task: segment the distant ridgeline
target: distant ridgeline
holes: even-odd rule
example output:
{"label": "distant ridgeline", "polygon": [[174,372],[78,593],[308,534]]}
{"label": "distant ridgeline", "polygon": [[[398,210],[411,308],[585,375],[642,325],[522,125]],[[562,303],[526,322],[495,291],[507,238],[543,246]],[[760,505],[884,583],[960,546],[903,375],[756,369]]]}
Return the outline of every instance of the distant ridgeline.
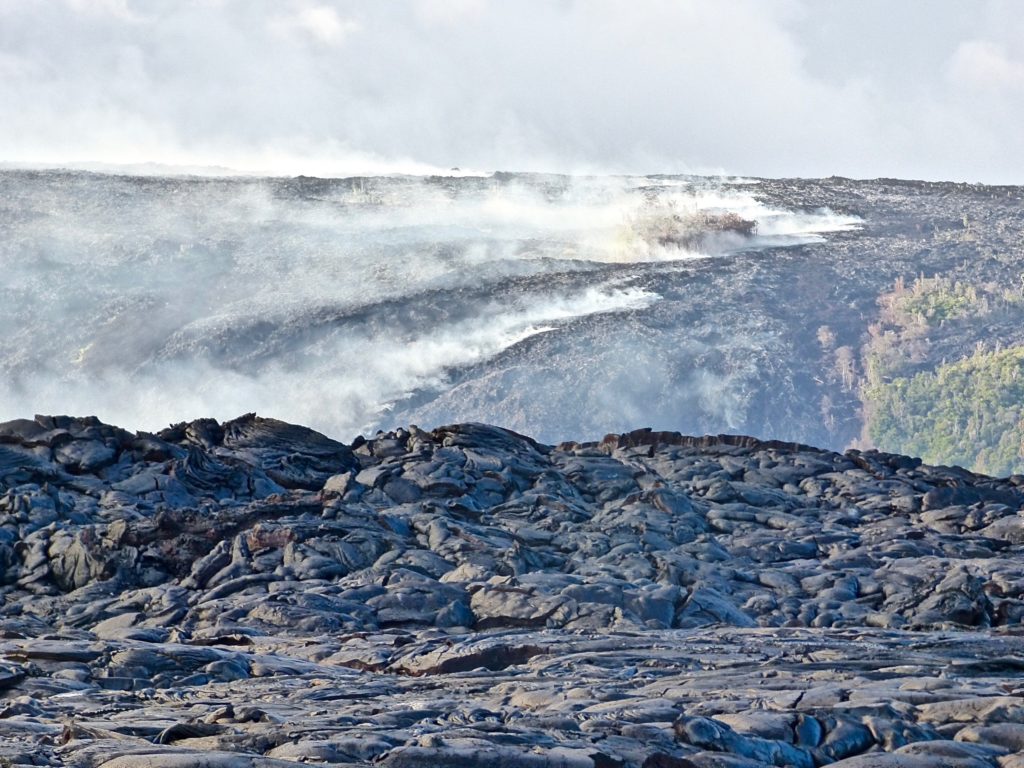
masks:
{"label": "distant ridgeline", "polygon": [[919,278],[909,286],[899,279],[892,291],[880,296],[880,321],[869,327],[869,337],[861,352],[860,392],[864,410],[864,437],[879,448],[922,457],[928,463],[958,465],[997,477],[1024,472],[1024,342],[1024,276],[1018,285],[975,284],[946,277]]}

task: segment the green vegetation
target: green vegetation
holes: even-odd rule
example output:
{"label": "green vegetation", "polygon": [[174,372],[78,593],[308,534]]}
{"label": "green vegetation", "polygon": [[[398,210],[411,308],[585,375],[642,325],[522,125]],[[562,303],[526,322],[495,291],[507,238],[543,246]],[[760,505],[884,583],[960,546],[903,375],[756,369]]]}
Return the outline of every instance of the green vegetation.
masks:
{"label": "green vegetation", "polygon": [[862,387],[875,388],[901,377],[911,376],[923,369],[934,369],[947,363],[948,344],[944,346],[943,358],[939,360],[933,350],[935,341],[954,339],[963,349],[962,355],[967,356],[979,340],[978,331],[982,320],[1024,322],[1024,275],[1019,285],[1003,285],[994,282],[974,284],[942,276],[930,277],[920,276],[908,287],[902,278],[897,280],[892,290],[879,296],[879,320],[868,327],[868,340],[861,351]]}
{"label": "green vegetation", "polygon": [[998,476],[1024,471],[1024,347],[991,352],[977,351],[972,357],[950,364],[940,365],[935,370],[866,385],[862,391],[867,417],[867,434],[873,443],[886,450],[919,456],[929,463],[961,465],[975,471]]}
{"label": "green vegetation", "polygon": [[919,278],[914,284],[912,289],[895,298],[894,309],[908,319],[918,319],[929,326],[942,325],[946,320],[982,315],[988,312],[987,300],[979,295],[979,291],[972,285],[943,278]]}
{"label": "green vegetation", "polygon": [[902,278],[897,281],[892,291],[881,296],[878,301],[882,308],[881,316],[883,323],[904,328],[919,326],[930,328],[942,327],[947,321],[966,318],[971,319],[986,316],[995,311],[1019,307],[1024,301],[1024,277],[1021,285],[1007,286],[991,283],[977,285],[943,276],[929,277],[919,276],[908,288]]}
{"label": "green vegetation", "polygon": [[1019,285],[993,282],[972,283],[941,276],[917,277],[910,286],[898,279],[892,290],[879,297],[879,321],[870,326],[868,340],[861,350],[859,388],[864,413],[864,438],[880,449],[919,456],[929,463],[957,464],[985,474],[1002,475],[1024,471],[1024,346],[992,350],[992,328],[1020,328],[1024,322],[1024,278]]}

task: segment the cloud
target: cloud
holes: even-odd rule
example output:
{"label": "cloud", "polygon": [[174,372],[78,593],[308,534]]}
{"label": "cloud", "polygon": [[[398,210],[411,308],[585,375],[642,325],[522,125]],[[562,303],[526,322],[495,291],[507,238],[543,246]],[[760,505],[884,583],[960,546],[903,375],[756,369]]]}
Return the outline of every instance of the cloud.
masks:
{"label": "cloud", "polygon": [[988,40],[970,40],[960,44],[950,62],[949,75],[952,82],[958,86],[975,89],[996,90],[1001,89],[1024,90],[1024,61],[1016,60],[1009,56],[1004,46]]}
{"label": "cloud", "polygon": [[[633,172],[710,170],[769,175],[886,175],[1021,181],[1024,177],[1024,139],[1015,128],[1024,118],[1018,92],[1024,30],[1014,2],[979,0],[967,14],[958,0],[894,4],[868,0],[855,6],[796,0],[638,0],[518,0],[396,0],[382,4],[344,0],[150,0],[38,0],[29,4],[0,0],[0,160],[31,163],[124,162],[128,158],[273,171],[290,168],[343,174],[355,159],[377,158],[384,167]],[[974,149],[971,132],[985,135]]]}
{"label": "cloud", "polygon": [[317,42],[328,45],[339,45],[351,34],[360,30],[360,25],[352,19],[343,19],[335,8],[325,5],[301,5],[291,14],[272,18],[269,24],[271,30],[286,34],[297,33],[304,35]]}
{"label": "cloud", "polygon": [[483,0],[415,0],[415,11],[418,16],[427,23],[447,25],[465,23],[475,17],[479,18],[486,10],[488,4]]}
{"label": "cloud", "polygon": [[67,6],[73,11],[80,14],[95,15],[108,15],[124,21],[138,21],[140,17],[129,6],[128,0],[66,0]]}

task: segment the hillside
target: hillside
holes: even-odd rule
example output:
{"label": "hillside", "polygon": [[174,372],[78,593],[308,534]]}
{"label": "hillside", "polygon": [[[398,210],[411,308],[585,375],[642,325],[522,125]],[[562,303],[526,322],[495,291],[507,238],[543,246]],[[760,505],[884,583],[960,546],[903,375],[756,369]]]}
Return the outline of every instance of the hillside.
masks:
{"label": "hillside", "polygon": [[[412,423],[427,427],[471,421],[498,424],[552,443],[569,436],[592,440],[641,425],[688,434],[745,434],[841,449],[870,446],[996,474],[1023,472],[1014,411],[1015,389],[981,371],[1001,369],[1024,344],[1024,192],[1023,188],[876,179],[739,179],[684,176],[595,177],[505,173],[474,177],[276,178],[149,178],[53,171],[0,171],[0,257],[7,276],[0,324],[0,419],[41,411],[101,414],[108,421],[151,430],[189,413],[225,419],[253,409],[345,438]],[[944,411],[941,424],[904,419],[898,394],[913,391],[912,412]],[[983,426],[953,403],[980,399],[996,410]]]}
{"label": "hillside", "polygon": [[[881,425],[871,421],[876,414],[885,419],[876,398],[889,399],[916,374],[931,374],[983,354],[1024,348],[1024,188],[964,184],[832,178],[764,180],[722,185],[723,193],[748,194],[770,210],[789,212],[790,217],[855,217],[859,225],[784,247],[753,237],[746,244],[703,259],[606,266],[606,272],[660,299],[646,307],[577,319],[526,340],[486,362],[452,371],[443,391],[419,394],[389,413],[385,424],[434,423],[467,419],[498,423],[554,441],[567,434],[598,436],[608,428],[627,429],[639,422],[692,434],[730,432],[844,449],[851,446],[876,447],[999,474],[1024,471],[1021,450],[998,446],[1008,432],[989,429],[982,438],[968,429],[957,438],[963,445],[973,440],[978,450],[952,453],[897,418]],[[951,397],[971,400],[980,383],[961,376]],[[980,396],[994,403],[1012,402],[1016,392],[1000,387]],[[1005,413],[992,419],[1014,431],[1018,425]]]}

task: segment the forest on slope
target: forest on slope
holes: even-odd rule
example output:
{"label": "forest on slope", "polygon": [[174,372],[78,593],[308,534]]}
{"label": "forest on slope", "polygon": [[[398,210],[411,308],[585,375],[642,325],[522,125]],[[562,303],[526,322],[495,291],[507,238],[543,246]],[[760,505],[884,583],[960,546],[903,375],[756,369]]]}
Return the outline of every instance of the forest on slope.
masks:
{"label": "forest on slope", "polygon": [[[893,290],[880,297],[881,321],[872,325],[862,353],[864,376],[861,386],[867,439],[887,449],[919,456],[932,463],[960,465],[988,474],[1006,476],[1024,468],[1024,346],[1005,346],[999,328],[1019,327],[1024,321],[1024,281],[1008,286],[991,283],[977,285],[944,277],[918,278],[908,286],[899,279]],[[969,355],[964,354],[973,339],[975,347]],[[989,339],[983,336],[997,330]]]}
{"label": "forest on slope", "polygon": [[[1024,217],[1021,188],[883,180],[859,182],[833,179],[816,182],[763,182],[775,202],[810,206],[813,200],[827,201],[831,209],[861,216],[865,224],[857,233],[830,236],[828,243],[798,248],[819,257],[817,282],[833,281],[828,296],[818,287],[819,307],[803,309],[804,350],[818,349],[811,391],[819,407],[820,425],[832,447],[874,448],[917,456],[932,464],[956,465],[998,477],[1024,472]],[[793,281],[789,300],[795,304],[810,299],[806,286],[816,281],[809,273]]]}

